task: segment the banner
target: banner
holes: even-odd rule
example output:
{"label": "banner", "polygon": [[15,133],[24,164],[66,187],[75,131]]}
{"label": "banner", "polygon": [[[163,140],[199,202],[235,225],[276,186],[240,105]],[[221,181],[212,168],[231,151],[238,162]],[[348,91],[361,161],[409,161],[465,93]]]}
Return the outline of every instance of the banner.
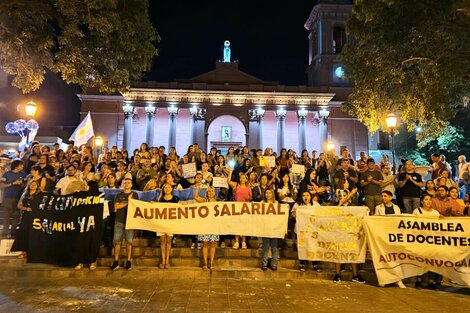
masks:
{"label": "banner", "polygon": [[363,235],[362,220],[368,213],[368,207],[324,206],[312,207],[298,207],[296,210],[296,221],[298,244],[298,254],[300,260],[324,261],[338,263],[365,263],[366,246],[365,239]]}
{"label": "banner", "polygon": [[66,266],[73,266],[79,263],[91,263],[96,261],[101,241],[103,220],[103,198],[89,192],[80,192],[65,196],[45,194],[33,206],[31,224],[27,230],[29,241],[27,254],[29,263],[45,263]]}
{"label": "banner", "polygon": [[176,234],[190,235],[209,234],[223,235],[227,234],[274,238],[283,238],[287,230],[287,222],[289,214],[289,208],[288,204],[247,202],[215,202],[188,204],[147,202],[131,199],[128,206],[126,228]]}
{"label": "banner", "polygon": [[394,216],[369,216],[363,222],[379,284],[393,283],[405,278],[421,275],[428,271],[434,272],[449,278],[458,283],[470,286],[470,218],[447,218],[443,219],[406,216]]}

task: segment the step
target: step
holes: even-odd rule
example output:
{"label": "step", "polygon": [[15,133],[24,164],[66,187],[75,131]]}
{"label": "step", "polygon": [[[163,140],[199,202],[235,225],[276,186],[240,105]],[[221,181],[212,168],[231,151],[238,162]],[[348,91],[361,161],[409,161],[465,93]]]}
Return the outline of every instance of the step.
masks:
{"label": "step", "polygon": [[[172,279],[191,278],[196,279],[200,278],[223,279],[285,280],[292,280],[296,279],[307,280],[331,280],[334,275],[334,271],[329,269],[318,272],[311,271],[301,272],[297,270],[280,267],[274,272],[270,270],[264,271],[255,267],[230,267],[218,266],[213,270],[203,270],[199,267],[181,267],[175,266],[168,269],[160,269],[156,266],[139,266],[133,263],[133,267],[131,271],[127,271],[121,268],[111,272],[108,266],[98,266],[96,270],[92,271],[86,268],[79,271],[73,269],[43,264],[26,264],[24,260],[18,260],[22,265],[2,263],[0,271],[0,279],[12,279],[25,277],[44,278],[85,278],[90,276],[107,278],[110,277],[125,277],[131,279],[146,279],[159,278]],[[361,275],[371,284],[376,284],[376,277],[374,271],[360,271]],[[343,281],[351,281],[352,275],[350,270],[343,270],[342,275]]]}

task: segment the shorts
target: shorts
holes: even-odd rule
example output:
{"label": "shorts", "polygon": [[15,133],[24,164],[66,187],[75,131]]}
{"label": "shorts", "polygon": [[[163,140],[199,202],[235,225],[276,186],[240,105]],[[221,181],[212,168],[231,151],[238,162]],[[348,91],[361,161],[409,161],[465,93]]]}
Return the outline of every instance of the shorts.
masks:
{"label": "shorts", "polygon": [[125,230],[125,224],[120,222],[115,222],[114,229],[114,234],[113,241],[114,245],[121,243],[124,237],[127,243],[132,244],[132,241],[134,237],[134,230]]}

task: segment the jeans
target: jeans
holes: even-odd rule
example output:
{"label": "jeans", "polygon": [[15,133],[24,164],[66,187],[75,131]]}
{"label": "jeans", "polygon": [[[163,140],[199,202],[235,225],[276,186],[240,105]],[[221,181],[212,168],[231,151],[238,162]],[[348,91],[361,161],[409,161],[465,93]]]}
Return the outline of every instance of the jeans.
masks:
{"label": "jeans", "polygon": [[272,261],[271,265],[273,266],[277,266],[278,261],[279,257],[278,244],[278,239],[276,238],[267,238],[263,237],[262,240],[262,245],[263,243],[262,249],[263,253],[262,258],[262,265],[265,266],[268,264],[268,256],[269,248],[271,248],[272,254]]}
{"label": "jeans", "polygon": [[403,202],[404,208],[406,212],[403,213],[407,213],[410,214],[414,211],[413,210],[420,207],[420,198],[418,197],[403,197]]}
{"label": "jeans", "polygon": [[[18,223],[19,213],[17,207],[19,200],[20,199],[14,198],[4,198],[3,205],[3,236],[5,237],[9,235],[15,236],[14,235],[16,232],[17,225]],[[11,226],[11,232],[10,229],[10,224]]]}
{"label": "jeans", "polygon": [[113,241],[114,245],[121,243],[123,238],[125,237],[125,239],[128,244],[132,244],[132,241],[134,237],[134,230],[126,230],[125,228],[125,224],[120,222],[115,222],[114,227],[114,236]]}

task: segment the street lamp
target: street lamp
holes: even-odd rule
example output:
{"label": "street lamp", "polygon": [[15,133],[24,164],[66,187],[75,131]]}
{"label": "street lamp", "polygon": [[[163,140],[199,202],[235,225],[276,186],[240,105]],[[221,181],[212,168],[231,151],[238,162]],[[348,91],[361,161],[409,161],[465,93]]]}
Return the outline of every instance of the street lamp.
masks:
{"label": "street lamp", "polygon": [[37,110],[37,104],[35,102],[31,101],[29,101],[25,106],[25,113],[26,115],[32,117],[30,118],[34,118],[35,115]]}
{"label": "street lamp", "polygon": [[395,156],[394,143],[395,130],[397,125],[397,119],[398,119],[396,115],[392,113],[388,114],[385,120],[387,126],[390,130],[391,138],[392,161],[392,173],[395,174],[396,172]]}
{"label": "street lamp", "polygon": [[100,136],[95,137],[95,141],[94,139],[95,145],[97,147],[101,147],[103,145],[104,141],[102,137]]}
{"label": "street lamp", "polygon": [[104,139],[100,136],[96,136],[94,140],[94,145],[97,150],[97,157],[98,159],[100,152],[101,154],[101,147],[102,147],[104,143]]}
{"label": "street lamp", "polygon": [[333,142],[332,141],[328,141],[327,144],[327,150],[329,151],[334,150],[335,146]]}

